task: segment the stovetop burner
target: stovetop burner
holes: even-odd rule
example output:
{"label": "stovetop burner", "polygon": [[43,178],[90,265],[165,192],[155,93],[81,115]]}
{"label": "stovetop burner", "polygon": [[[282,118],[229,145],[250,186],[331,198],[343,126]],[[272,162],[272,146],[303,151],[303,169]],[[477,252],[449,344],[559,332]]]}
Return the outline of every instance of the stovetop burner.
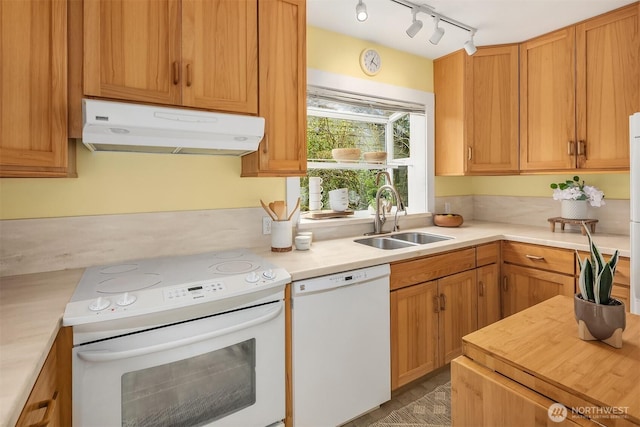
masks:
{"label": "stovetop burner", "polygon": [[65,325],[75,325],[159,313],[170,310],[192,311],[188,307],[206,303],[206,313],[214,313],[219,309],[234,309],[234,304],[243,306],[263,300],[266,294],[278,293],[277,299],[283,297],[284,286],[292,279],[285,270],[270,263],[246,249],[189,255],[136,260],[116,264],[91,267],[86,269],[65,311],[63,321]]}

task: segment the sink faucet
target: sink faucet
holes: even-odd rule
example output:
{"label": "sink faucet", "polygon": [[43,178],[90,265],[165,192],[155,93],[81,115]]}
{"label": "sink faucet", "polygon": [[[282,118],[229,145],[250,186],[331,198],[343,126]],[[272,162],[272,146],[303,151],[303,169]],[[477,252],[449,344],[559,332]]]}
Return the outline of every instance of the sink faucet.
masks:
{"label": "sink faucet", "polygon": [[381,209],[381,194],[386,190],[391,192],[395,198],[397,207],[394,218],[394,226],[392,231],[394,232],[398,230],[397,222],[398,212],[402,211],[406,216],[407,212],[406,209],[398,192],[391,182],[388,172],[383,171],[376,174],[376,184],[378,183],[381,175],[385,175],[388,183],[379,187],[376,194],[375,203],[376,211],[374,221],[374,230],[372,234],[382,234],[382,227],[386,221],[385,209]]}

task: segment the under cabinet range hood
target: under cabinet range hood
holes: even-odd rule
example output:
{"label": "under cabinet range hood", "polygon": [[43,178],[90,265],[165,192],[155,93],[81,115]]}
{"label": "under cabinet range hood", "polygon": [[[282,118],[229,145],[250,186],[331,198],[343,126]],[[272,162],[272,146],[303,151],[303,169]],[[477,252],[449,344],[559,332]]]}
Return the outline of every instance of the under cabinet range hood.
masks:
{"label": "under cabinet range hood", "polygon": [[239,156],[256,151],[264,135],[265,118],[235,114],[227,114],[202,111],[88,99],[83,99],[83,126],[82,141],[92,151],[117,151],[151,153],[224,155]]}

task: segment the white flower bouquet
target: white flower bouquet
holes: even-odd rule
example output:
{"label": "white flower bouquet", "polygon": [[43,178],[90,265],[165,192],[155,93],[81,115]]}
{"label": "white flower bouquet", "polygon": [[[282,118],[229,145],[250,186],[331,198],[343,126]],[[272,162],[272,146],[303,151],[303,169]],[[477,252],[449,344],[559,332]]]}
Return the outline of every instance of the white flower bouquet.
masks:
{"label": "white flower bouquet", "polygon": [[574,176],[572,181],[571,179],[561,183],[553,183],[549,186],[553,189],[553,200],[587,200],[591,206],[598,207],[605,205],[604,198],[604,193],[597,188],[589,185],[585,185],[584,181],[580,182],[579,176]]}

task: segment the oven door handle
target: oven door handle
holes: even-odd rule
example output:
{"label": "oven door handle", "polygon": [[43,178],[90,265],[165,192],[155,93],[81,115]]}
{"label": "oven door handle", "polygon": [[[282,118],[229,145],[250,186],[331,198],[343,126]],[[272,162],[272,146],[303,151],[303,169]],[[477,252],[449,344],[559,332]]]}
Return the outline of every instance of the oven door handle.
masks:
{"label": "oven door handle", "polygon": [[192,344],[235,332],[244,329],[263,323],[267,322],[275,318],[282,312],[283,304],[278,304],[276,308],[263,315],[242,323],[203,334],[178,340],[135,349],[115,352],[102,350],[90,351],[81,351],[77,353],[78,357],[83,360],[90,362],[107,362],[156,353]]}

